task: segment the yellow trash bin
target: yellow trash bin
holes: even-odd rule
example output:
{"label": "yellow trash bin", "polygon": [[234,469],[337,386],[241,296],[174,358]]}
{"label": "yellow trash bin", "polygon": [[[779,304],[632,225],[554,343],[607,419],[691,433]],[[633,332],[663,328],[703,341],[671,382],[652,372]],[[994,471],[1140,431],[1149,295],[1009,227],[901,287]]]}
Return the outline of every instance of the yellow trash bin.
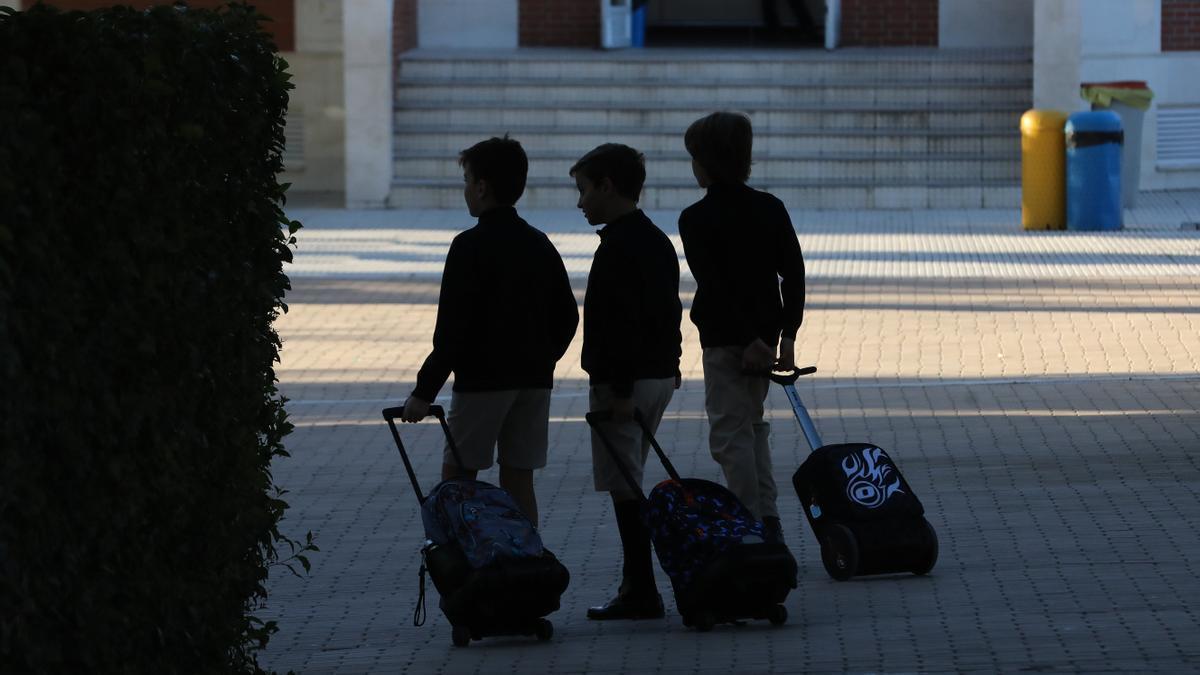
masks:
{"label": "yellow trash bin", "polygon": [[1064,128],[1067,118],[1065,113],[1055,110],[1034,110],[1026,111],[1021,120],[1022,148],[1022,226],[1027,230],[1066,229],[1065,150]]}

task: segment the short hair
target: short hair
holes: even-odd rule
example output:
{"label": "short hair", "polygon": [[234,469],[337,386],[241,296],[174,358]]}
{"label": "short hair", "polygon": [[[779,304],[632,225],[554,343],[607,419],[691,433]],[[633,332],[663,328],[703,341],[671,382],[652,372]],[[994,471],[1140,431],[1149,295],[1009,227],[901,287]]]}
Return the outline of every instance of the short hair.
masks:
{"label": "short hair", "polygon": [[723,111],[710,114],[692,123],[685,132],[684,143],[688,152],[714,182],[732,182],[745,183],[750,175],[753,132],[749,116],[744,113]]}
{"label": "short hair", "polygon": [[510,206],[515,205],[522,195],[526,185],[528,169],[528,158],[519,142],[509,138],[506,133],[503,138],[494,137],[476,144],[460,152],[459,165],[465,168],[469,168],[475,179],[487,181],[496,200],[502,204]]}
{"label": "short hair", "polygon": [[644,155],[633,148],[623,144],[607,143],[599,146],[588,152],[571,167],[569,175],[573,177],[579,173],[595,184],[606,178],[611,180],[615,190],[621,196],[638,201],[646,178]]}

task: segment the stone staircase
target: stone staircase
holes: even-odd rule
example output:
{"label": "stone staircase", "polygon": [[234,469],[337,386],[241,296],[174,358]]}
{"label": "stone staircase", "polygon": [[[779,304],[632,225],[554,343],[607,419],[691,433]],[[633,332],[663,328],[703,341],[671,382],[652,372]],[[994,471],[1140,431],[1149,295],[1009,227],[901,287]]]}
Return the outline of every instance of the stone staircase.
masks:
{"label": "stone staircase", "polygon": [[457,152],[484,138],[507,133],[521,141],[531,159],[527,190],[519,205],[525,208],[573,208],[577,194],[567,171],[580,155],[603,142],[622,142],[646,153],[647,181],[641,202],[644,208],[682,208],[700,197],[681,138],[689,123],[709,112],[726,108],[750,113],[756,131],[751,185],[772,191],[792,208],[951,208],[1014,207],[1019,204],[1019,117],[1031,104],[1032,66],[1029,52],[916,49],[858,49],[833,52],[793,51],[632,50],[619,52],[579,50],[527,49],[503,53],[417,50],[403,55],[397,66],[393,184],[388,205],[409,208],[462,208],[462,182]]}

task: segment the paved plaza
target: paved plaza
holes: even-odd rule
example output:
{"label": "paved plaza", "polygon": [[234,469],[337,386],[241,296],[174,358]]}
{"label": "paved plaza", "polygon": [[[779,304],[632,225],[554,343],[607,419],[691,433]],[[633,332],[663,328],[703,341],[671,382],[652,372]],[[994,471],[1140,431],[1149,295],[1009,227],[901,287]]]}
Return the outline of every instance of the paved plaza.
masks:
{"label": "paved plaza", "polygon": [[[422,532],[416,500],[379,410],[403,401],[430,346],[443,255],[452,236],[473,222],[464,211],[352,211],[294,204],[288,214],[302,221],[287,312],[276,324],[285,344],[278,373],[295,429],[273,473],[291,505],[282,528],[294,537],[312,530],[321,549],[306,579],[275,569],[263,617],[281,625],[261,661],[269,668],[307,673],[1193,672],[1200,670],[1200,453],[1200,230],[1200,193],[1145,193],[1120,233],[1021,232],[1016,210],[855,212],[792,211],[808,269],[808,309],[798,340],[798,362],[819,367],[798,386],[826,442],[869,440],[889,450],[922,500],[941,540],[941,559],[929,577],[891,576],[835,582],[826,575],[789,480],[808,450],[781,389],[773,387],[769,400],[775,467],[787,540],[800,564],[799,587],[787,599],[790,621],[780,628],[759,621],[700,634],[683,628],[660,569],[668,617],[653,622],[588,622],[584,610],[613,596],[620,571],[618,535],[608,498],[592,490],[585,373],[579,368],[580,335],[559,366],[552,404],[550,465],[536,475],[544,540],[573,574],[549,644],[526,638],[491,638],[457,650],[430,584],[427,625],[413,627]],[[682,384],[664,417],[660,439],[683,474],[720,481],[719,469],[707,452],[699,337],[685,316]],[[597,238],[576,211],[532,211],[522,215],[549,234],[564,256],[580,299]],[[426,489],[437,482],[441,430],[427,422],[401,428]],[[652,218],[678,243],[675,212],[651,211]],[[695,285],[684,269],[685,311]],[[666,475],[651,459],[647,484]]]}

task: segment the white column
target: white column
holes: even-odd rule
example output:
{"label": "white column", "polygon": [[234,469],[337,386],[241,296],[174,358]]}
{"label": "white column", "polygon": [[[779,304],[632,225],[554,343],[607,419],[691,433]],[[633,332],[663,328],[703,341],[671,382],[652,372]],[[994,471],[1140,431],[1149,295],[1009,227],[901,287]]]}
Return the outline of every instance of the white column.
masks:
{"label": "white column", "polygon": [[[1177,172],[1162,173],[1157,170],[1157,107],[1178,102],[1196,102],[1199,78],[1195,75],[1196,60],[1178,60],[1184,53],[1161,52],[1161,0],[1084,0],[1084,14],[1082,18],[1081,81],[1101,81],[1132,80],[1145,81],[1156,94],[1154,106],[1145,112],[1140,142],[1140,155],[1136,155],[1140,168],[1139,188],[1146,189],[1180,186],[1174,182],[1186,179]],[[1124,171],[1131,171],[1136,140],[1129,135],[1132,129],[1126,128],[1123,177],[1132,178]],[[1184,186],[1195,187],[1198,182],[1194,173]],[[1173,65],[1181,66],[1174,77],[1170,76]]]}
{"label": "white column", "polygon": [[1069,113],[1081,109],[1083,103],[1079,97],[1079,86],[1081,75],[1082,37],[1081,0],[1036,0],[1034,7],[1034,107],[1062,110]]}
{"label": "white column", "polygon": [[346,203],[348,208],[380,208],[385,206],[393,177],[392,128],[394,89],[392,77],[392,0],[345,0],[343,22],[345,99]]}

